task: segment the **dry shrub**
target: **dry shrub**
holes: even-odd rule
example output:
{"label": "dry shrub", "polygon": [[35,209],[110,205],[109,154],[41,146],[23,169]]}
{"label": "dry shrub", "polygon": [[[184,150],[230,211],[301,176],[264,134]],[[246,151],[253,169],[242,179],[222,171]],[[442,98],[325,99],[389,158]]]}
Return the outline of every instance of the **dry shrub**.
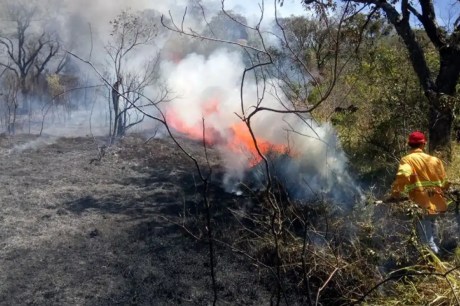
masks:
{"label": "dry shrub", "polygon": [[[443,262],[417,242],[414,226],[418,211],[408,203],[390,204],[357,203],[352,211],[342,212],[336,204],[324,202],[311,203],[273,202],[262,197],[256,213],[249,211],[243,218],[250,221],[253,226],[246,226],[241,232],[235,245],[248,251],[251,257],[275,271],[278,266],[282,272],[280,281],[285,295],[299,303],[307,303],[309,291],[312,304],[319,303],[326,305],[346,305],[354,303],[385,304],[403,305],[408,304],[427,304],[440,305],[444,303],[455,303],[460,286],[460,271],[455,269],[459,257],[451,262]],[[279,210],[281,224],[276,223],[276,218],[272,218],[274,203]],[[275,239],[274,227],[279,229]]]}

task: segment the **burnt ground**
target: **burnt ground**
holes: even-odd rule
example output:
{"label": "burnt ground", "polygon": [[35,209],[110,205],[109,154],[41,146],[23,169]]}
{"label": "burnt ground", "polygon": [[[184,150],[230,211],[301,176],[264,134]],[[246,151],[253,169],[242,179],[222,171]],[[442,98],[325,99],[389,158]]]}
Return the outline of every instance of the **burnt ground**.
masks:
{"label": "burnt ground", "polygon": [[[98,146],[104,140],[89,137],[75,138],[59,138],[19,135],[0,138],[0,267],[0,305],[212,305],[213,298],[209,273],[208,246],[203,239],[195,239],[180,224],[185,224],[193,235],[202,237],[202,205],[199,193],[200,181],[193,163],[177,149],[171,141],[155,139],[145,145],[142,137],[130,136],[110,148],[100,161],[90,161],[98,156]],[[270,303],[271,295],[265,273],[228,248],[219,246],[216,250],[219,305],[265,305]],[[212,183],[209,193],[214,204],[215,224],[220,234],[233,223],[225,212],[228,208],[244,206],[248,199],[225,193],[217,183]],[[203,152],[199,144],[188,143],[185,148],[191,152]],[[211,149],[210,161],[217,165],[218,161]]]}

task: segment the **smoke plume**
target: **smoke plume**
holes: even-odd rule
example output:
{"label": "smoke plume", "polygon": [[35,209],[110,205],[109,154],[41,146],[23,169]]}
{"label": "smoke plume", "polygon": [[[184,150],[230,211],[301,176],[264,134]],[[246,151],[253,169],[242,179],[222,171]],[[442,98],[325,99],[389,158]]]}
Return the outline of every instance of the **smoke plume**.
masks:
{"label": "smoke plume", "polygon": [[[161,69],[167,77],[169,87],[179,96],[168,104],[165,110],[170,123],[190,135],[200,138],[204,127],[206,138],[212,139],[220,152],[227,171],[224,180],[226,190],[241,193],[240,183],[246,180],[256,188],[261,188],[266,181],[264,167],[257,155],[245,142],[252,142],[248,137],[248,129],[240,119],[244,112],[248,114],[260,99],[263,88],[250,77],[244,84],[242,101],[240,95],[242,75],[245,67],[241,53],[218,49],[208,57],[192,53],[178,63],[165,62]],[[283,114],[264,111],[256,114],[251,121],[252,129],[259,145],[270,144],[274,149],[266,151],[272,173],[285,187],[292,199],[321,199],[328,198],[338,202],[350,203],[362,196],[361,192],[347,171],[347,158],[341,149],[335,130],[328,124],[319,124],[307,115]],[[281,109],[291,103],[279,94],[280,90],[274,86],[265,88],[264,98],[259,106],[276,109]],[[242,135],[234,135],[240,131]]]}
{"label": "smoke plume", "polygon": [[[164,15],[167,21],[171,16],[178,25],[183,20],[183,29],[193,28],[197,32],[206,31],[206,27],[221,8],[221,2],[214,0],[201,0],[201,6],[195,1],[160,1],[140,0],[132,1],[114,0],[110,1],[96,0],[62,1],[37,0],[30,2],[41,7],[48,17],[47,29],[54,29],[69,50],[92,63],[108,80],[113,81],[117,78],[107,65],[110,60],[105,45],[110,39],[111,26],[109,22],[124,10],[148,12],[160,30],[154,44],[145,46],[125,63],[132,70],[141,70],[145,59],[161,51],[159,75],[171,94],[172,101],[161,106],[171,128],[195,138],[202,137],[204,127],[206,141],[218,149],[226,169],[224,180],[226,189],[237,193],[241,191],[240,184],[249,178],[256,189],[262,186],[266,180],[263,162],[254,145],[254,136],[258,147],[269,160],[271,170],[284,185],[292,199],[307,199],[328,197],[334,200],[350,202],[356,196],[360,196],[360,191],[347,172],[347,161],[333,128],[327,124],[317,123],[307,115],[282,114],[265,111],[255,114],[251,120],[252,136],[242,119],[255,109],[256,105],[280,110],[292,105],[281,93],[277,80],[268,80],[264,83],[258,83],[252,75],[247,75],[242,85],[243,73],[248,64],[245,60],[242,50],[191,39],[175,34],[160,25],[160,16]],[[76,126],[75,132],[87,134],[91,125],[97,122],[99,131],[106,129],[110,104],[109,88],[99,88],[78,97],[90,112],[77,111],[65,124],[67,129],[58,128],[46,121],[44,133],[52,134],[58,130],[70,137],[72,127]],[[252,27],[260,19],[261,7],[257,3],[240,0],[229,0],[224,3],[226,9],[238,14]],[[103,83],[99,76],[87,64],[73,60],[73,73],[79,73],[84,85],[95,85]],[[222,35],[221,39],[245,41],[249,39],[240,26],[223,23],[220,28],[212,29],[215,34]],[[300,11],[298,1],[285,1],[284,7],[277,14],[286,16]],[[263,26],[269,29],[274,15],[274,4],[265,2]],[[144,91],[148,95],[159,90],[153,86]],[[184,19],[185,6],[189,6]]]}

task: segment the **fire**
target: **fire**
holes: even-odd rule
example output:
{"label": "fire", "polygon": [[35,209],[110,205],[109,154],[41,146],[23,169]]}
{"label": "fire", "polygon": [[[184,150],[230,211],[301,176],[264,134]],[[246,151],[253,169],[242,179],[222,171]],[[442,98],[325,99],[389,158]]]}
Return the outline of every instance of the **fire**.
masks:
{"label": "fire", "polygon": [[[248,158],[248,168],[257,165],[262,159],[258,152],[253,139],[245,122],[240,121],[225,129],[225,132],[221,132],[214,127],[204,124],[205,130],[205,143],[210,146],[219,145],[237,154],[245,154]],[[194,140],[203,140],[203,126],[202,122],[191,125],[186,122],[177,114],[171,110],[166,111],[166,118],[169,126],[179,132]],[[264,155],[270,152],[285,154],[289,153],[289,148],[283,144],[276,144],[260,137],[256,136],[256,140],[260,153]],[[216,99],[212,99],[204,103],[202,110],[203,114],[203,118],[219,113],[219,101]]]}
{"label": "fire", "polygon": [[[227,143],[227,147],[231,150],[235,152],[240,152],[248,155],[249,157],[248,163],[250,167],[257,165],[262,159],[257,150],[256,146],[247,126],[244,122],[240,122],[235,124],[230,128],[232,132],[232,137],[229,137]],[[270,152],[275,152],[281,154],[285,154],[289,152],[288,147],[282,144],[274,144],[260,137],[256,137],[257,146],[260,152],[264,155]]]}
{"label": "fire", "polygon": [[[204,135],[206,144],[212,146],[220,143],[224,140],[219,131],[205,123],[199,122],[192,125],[183,120],[180,115],[176,114],[175,110],[170,109],[165,112],[166,121],[170,127],[192,139],[197,140],[202,140]],[[204,118],[218,112],[218,105],[219,101],[215,99],[207,101],[204,105],[202,115]],[[205,128],[205,132],[203,135],[203,125]]]}

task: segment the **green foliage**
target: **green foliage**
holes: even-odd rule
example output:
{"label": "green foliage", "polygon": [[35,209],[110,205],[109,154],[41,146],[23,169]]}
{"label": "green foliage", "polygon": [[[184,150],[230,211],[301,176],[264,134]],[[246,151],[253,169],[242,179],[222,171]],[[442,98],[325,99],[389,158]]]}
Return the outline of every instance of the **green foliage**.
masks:
{"label": "green foliage", "polygon": [[54,74],[47,76],[47,79],[46,79],[50,93],[51,96],[54,97],[59,95],[63,93],[64,92],[64,88],[61,84],[60,76],[56,74]]}
{"label": "green foliage", "polygon": [[362,174],[378,177],[406,151],[406,136],[412,129],[427,130],[427,122],[428,102],[421,89],[406,54],[400,48],[398,39],[390,36],[375,43],[368,44],[345,77],[342,85],[347,88],[349,93],[346,98],[347,103],[356,106],[359,110],[351,116],[346,114],[338,114],[333,116],[334,122],[343,141],[344,148],[349,154],[353,163]]}

